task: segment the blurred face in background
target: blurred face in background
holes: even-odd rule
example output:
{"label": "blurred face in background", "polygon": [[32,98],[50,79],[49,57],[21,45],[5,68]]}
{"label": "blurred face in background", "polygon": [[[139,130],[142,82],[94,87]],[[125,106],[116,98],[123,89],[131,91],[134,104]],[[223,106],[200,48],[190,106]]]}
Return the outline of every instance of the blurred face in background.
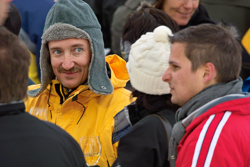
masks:
{"label": "blurred face in background", "polygon": [[8,16],[9,8],[9,3],[13,0],[0,0],[0,25],[2,25]]}
{"label": "blurred face in background", "polygon": [[199,4],[199,0],[165,0],[163,4],[163,10],[173,19],[177,22],[179,26],[183,26],[188,24],[189,21],[197,8]]}

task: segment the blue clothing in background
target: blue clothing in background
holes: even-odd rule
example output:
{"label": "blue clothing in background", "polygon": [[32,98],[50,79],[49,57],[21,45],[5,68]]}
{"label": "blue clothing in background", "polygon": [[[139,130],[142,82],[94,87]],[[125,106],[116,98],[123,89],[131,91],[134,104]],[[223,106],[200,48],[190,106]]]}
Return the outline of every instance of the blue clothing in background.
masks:
{"label": "blue clothing in background", "polygon": [[36,55],[36,62],[38,71],[38,75],[40,79],[40,65],[39,61],[40,57],[41,39],[43,32],[44,25],[47,14],[50,9],[54,4],[54,0],[14,0],[12,3],[16,6],[20,13],[22,20],[22,28],[28,35],[30,40],[35,44],[36,48],[34,55]]}
{"label": "blue clothing in background", "polygon": [[250,77],[248,77],[243,83],[242,91],[245,92],[250,92]]}
{"label": "blue clothing in background", "polygon": [[29,77],[28,84],[28,85],[32,85],[35,84]]}

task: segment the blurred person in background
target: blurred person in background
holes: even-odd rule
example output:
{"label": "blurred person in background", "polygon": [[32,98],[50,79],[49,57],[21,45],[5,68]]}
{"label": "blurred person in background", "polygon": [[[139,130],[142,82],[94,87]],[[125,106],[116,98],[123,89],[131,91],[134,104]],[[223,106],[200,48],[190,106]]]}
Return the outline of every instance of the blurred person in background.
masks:
{"label": "blurred person in background", "polygon": [[[243,37],[241,42],[243,46],[243,47],[248,54],[249,56],[250,54],[250,27],[249,29]],[[242,90],[244,92],[250,92],[250,76],[249,74],[245,80],[244,79]],[[243,62],[244,64],[244,61]]]}
{"label": "blurred person in background", "polygon": [[110,29],[111,29],[111,52],[120,55],[118,56],[122,56],[120,48],[122,34],[126,20],[127,16],[133,12],[139,7],[142,2],[150,2],[152,3],[156,1],[154,0],[126,0],[124,4],[118,7],[114,13]]}
{"label": "blurred person in background", "polygon": [[94,12],[101,26],[101,29],[103,36],[105,51],[105,55],[112,54],[110,51],[111,51],[111,24],[115,10],[120,6],[124,4],[126,0],[83,0],[90,6]]}
{"label": "blurred person in background", "polygon": [[3,26],[4,26],[10,31],[18,36],[19,33],[21,28],[21,18],[20,14],[18,10],[13,3],[9,3],[9,8],[8,15],[6,19],[3,24]]}
{"label": "blurred person in background", "polygon": [[[172,19],[176,21],[180,28],[181,29],[183,29],[189,26],[200,25],[198,24],[209,23],[214,23],[212,24],[216,23],[210,19],[205,7],[200,4],[200,0],[177,0],[179,1],[173,0],[156,0],[153,4],[155,8],[162,10],[169,15]],[[112,49],[114,53],[121,55],[120,50],[120,42],[124,25],[125,23],[125,19],[120,19],[123,17],[120,15],[124,15],[127,11],[120,11],[119,13],[115,12],[111,29],[112,31]],[[131,1],[132,4],[132,0],[129,0],[126,2]],[[130,10],[130,13],[132,13],[132,10]],[[139,4],[139,2],[137,6],[138,8]],[[134,10],[136,9],[135,7]]]}
{"label": "blurred person in background", "polygon": [[31,63],[29,71],[29,76],[32,81],[37,84],[41,83],[40,82],[41,77],[40,66],[40,53],[43,30],[44,25],[47,13],[53,5],[55,1],[51,0],[13,0],[13,2],[12,2],[16,7],[20,13],[22,20],[22,24],[19,36],[20,39],[25,42],[31,53]]}
{"label": "blurred person in background", "polygon": [[139,7],[137,10],[132,13],[127,17],[122,35],[122,39],[121,46],[122,54],[125,60],[128,61],[129,53],[130,53],[131,45],[137,41],[140,37],[148,32],[153,32],[155,28],[161,25],[164,25],[170,27],[174,27],[172,28],[173,33],[178,32],[179,28],[175,21],[171,21],[173,20],[168,18],[170,17],[163,11],[155,8],[149,3],[145,2],[143,2]]}
{"label": "blurred person in background", "polygon": [[0,25],[2,25],[8,16],[9,8],[9,3],[13,0],[0,0]]}
{"label": "blurred person in background", "polygon": [[230,0],[199,0],[202,2],[200,2],[206,9],[211,19],[217,22],[223,21],[231,24],[236,27],[239,35],[239,39],[243,39],[242,38],[249,28],[250,26],[249,15],[250,17],[250,1],[248,0],[236,0],[238,1]]}
{"label": "blurred person in background", "polygon": [[154,2],[154,7],[158,9],[160,9],[167,13],[173,20],[175,20],[180,27],[180,29],[183,29],[187,27],[201,24],[206,23],[212,23],[214,24],[215,22],[211,20],[209,16],[207,11],[204,6],[200,4],[200,0],[177,0],[179,1],[173,0],[156,0],[155,4]]}
{"label": "blurred person in background", "polygon": [[[153,30],[157,27],[161,25],[164,25],[170,27],[174,27],[170,29],[172,29],[173,33],[178,32],[176,31],[180,29],[179,28],[175,21],[171,21],[173,20],[168,18],[170,17],[163,11],[155,8],[153,8],[151,4],[146,2],[143,2],[137,10],[132,13],[127,17],[122,36],[121,47],[121,51],[122,57],[126,60],[124,61],[128,61],[129,53],[130,53],[131,45],[143,35],[147,33],[148,32],[153,32]],[[130,81],[128,81],[126,85],[126,88],[130,90],[134,90],[131,86]]]}
{"label": "blurred person in background", "polygon": [[[3,26],[7,28],[10,31],[18,36],[21,28],[21,18],[20,14],[18,10],[13,3],[10,3],[10,6],[8,16],[6,20],[5,21]],[[35,83],[29,78],[28,86],[29,85],[31,85]]]}

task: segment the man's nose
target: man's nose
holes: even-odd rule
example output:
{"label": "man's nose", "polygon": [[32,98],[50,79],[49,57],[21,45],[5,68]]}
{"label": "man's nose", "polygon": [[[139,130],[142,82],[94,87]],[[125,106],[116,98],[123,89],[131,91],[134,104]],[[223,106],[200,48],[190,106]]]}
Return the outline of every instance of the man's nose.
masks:
{"label": "man's nose", "polygon": [[162,79],[164,82],[168,82],[169,83],[171,79],[171,77],[170,68],[168,68],[164,73],[162,77]]}
{"label": "man's nose", "polygon": [[66,70],[68,70],[72,68],[73,66],[74,68],[74,63],[73,58],[70,54],[69,52],[68,54],[66,54],[62,63],[62,67]]}

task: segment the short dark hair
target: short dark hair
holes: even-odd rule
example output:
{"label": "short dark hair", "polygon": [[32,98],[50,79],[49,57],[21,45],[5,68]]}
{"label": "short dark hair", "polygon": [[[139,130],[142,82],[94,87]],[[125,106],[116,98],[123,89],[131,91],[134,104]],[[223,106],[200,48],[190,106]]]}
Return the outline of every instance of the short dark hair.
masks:
{"label": "short dark hair", "polygon": [[241,60],[242,48],[237,39],[238,35],[236,30],[233,26],[227,25],[221,23],[217,25],[211,24],[203,24],[196,26],[192,26],[182,30],[170,37],[171,43],[180,42],[178,43],[183,43],[186,45],[185,52],[187,58],[191,61],[192,65],[192,71],[196,71],[200,66],[204,65],[210,61],[215,67],[218,74],[216,78],[217,82],[228,82],[237,79],[239,75],[241,68]]}
{"label": "short dark hair", "polygon": [[4,27],[0,27],[0,72],[1,70],[0,76],[1,80],[0,89],[0,103],[8,103],[14,101],[18,101],[23,100],[26,96],[27,92],[28,80],[28,72],[30,60],[30,54],[25,44],[20,41],[17,36],[8,30]]}
{"label": "short dark hair", "polygon": [[173,33],[179,31],[179,27],[177,23],[167,14],[164,11],[145,5],[138,10],[134,12],[127,17],[123,32],[122,41],[128,41],[132,44],[137,40],[144,34],[148,32],[153,32],[154,29],[159,26],[164,25],[168,27],[172,30]]}
{"label": "short dark hair", "polygon": [[17,35],[19,35],[19,34],[21,27],[21,16],[18,10],[13,3],[10,3],[10,7],[9,11],[10,10],[7,18],[5,22],[4,21],[4,26],[13,33]]}

